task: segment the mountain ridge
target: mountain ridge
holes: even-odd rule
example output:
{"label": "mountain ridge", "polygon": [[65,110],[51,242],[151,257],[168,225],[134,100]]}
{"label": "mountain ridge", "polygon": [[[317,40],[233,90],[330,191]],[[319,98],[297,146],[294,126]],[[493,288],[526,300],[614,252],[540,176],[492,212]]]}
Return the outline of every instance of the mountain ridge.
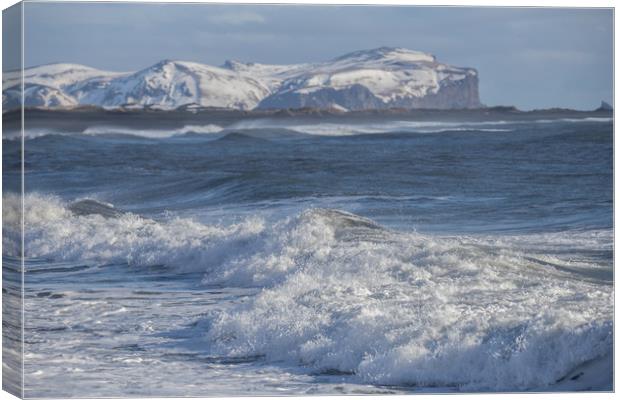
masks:
{"label": "mountain ridge", "polygon": [[[272,108],[334,108],[345,110],[400,108],[434,108],[445,109],[481,107],[478,90],[478,72],[472,68],[457,67],[441,63],[432,54],[395,47],[381,47],[376,49],[355,51],[323,62],[283,65],[265,64],[227,60],[220,67],[195,62],[166,59],[136,72],[109,72],[77,64],[59,63],[33,67],[24,70],[25,83],[30,89],[24,92],[24,105],[31,107],[59,107],[96,106],[104,108],[135,107],[171,109],[194,104],[200,107],[218,107],[245,110]],[[19,85],[21,78],[14,72],[3,73],[3,106],[5,110],[21,105]]]}

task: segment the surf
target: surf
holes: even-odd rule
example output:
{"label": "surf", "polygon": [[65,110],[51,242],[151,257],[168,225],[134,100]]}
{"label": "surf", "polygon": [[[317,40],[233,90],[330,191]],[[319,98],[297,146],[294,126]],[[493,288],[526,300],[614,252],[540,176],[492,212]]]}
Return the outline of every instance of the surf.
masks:
{"label": "surf", "polygon": [[[391,230],[370,219],[341,210],[314,208],[270,222],[258,214],[231,224],[211,224],[177,216],[155,219],[116,209],[113,205],[91,199],[68,202],[52,196],[29,193],[25,199],[26,256],[52,262],[69,261],[101,265],[121,263],[132,269],[160,265],[172,271],[201,273],[203,287],[259,288],[258,294],[223,309],[210,310],[192,334],[201,339],[204,353],[216,357],[253,359],[259,357],[315,374],[336,373],[350,376],[352,381],[374,385],[443,386],[466,390],[520,390],[550,386],[587,361],[607,358],[612,351],[613,311],[613,285],[606,279],[585,279],[572,268],[592,271],[611,268],[611,259],[587,256],[611,250],[613,241],[611,230],[494,236],[436,235]],[[5,249],[17,249],[20,203],[19,195],[5,196],[3,210],[6,226]],[[550,263],[568,268],[553,268]]]}

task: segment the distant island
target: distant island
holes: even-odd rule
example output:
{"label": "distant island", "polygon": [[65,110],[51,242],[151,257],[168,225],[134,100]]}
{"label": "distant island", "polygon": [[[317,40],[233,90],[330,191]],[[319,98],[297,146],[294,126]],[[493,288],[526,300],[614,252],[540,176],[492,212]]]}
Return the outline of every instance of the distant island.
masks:
{"label": "distant island", "polygon": [[[271,65],[228,61],[218,67],[193,62],[166,60],[136,72],[108,72],[77,64],[50,64],[24,69],[24,103],[26,107],[62,109],[89,106],[111,109],[159,109],[163,110],[217,108],[244,110],[277,109],[315,109],[345,111],[376,109],[468,109],[484,107],[479,98],[478,83],[478,72],[472,68],[457,67],[438,62],[435,56],[427,53],[392,47],[380,48],[353,52],[325,62],[285,65]],[[21,71],[3,73],[3,109],[7,111],[21,106]]]}
{"label": "distant island", "polygon": [[[317,108],[260,109],[248,110],[187,105],[172,110],[148,107],[140,108],[134,107],[106,109],[95,106],[81,106],[66,108],[27,107],[28,129],[61,131],[67,133],[82,133],[92,126],[112,126],[139,129],[151,128],[174,130],[189,126],[198,127],[213,124],[223,127],[230,127],[244,121],[254,122],[262,120],[279,121],[295,121],[303,123],[351,123],[360,124],[394,120],[403,121],[438,121],[458,123],[474,123],[482,121],[502,121],[506,122],[551,120],[598,119],[608,119],[613,117],[613,109],[602,106],[592,111],[583,111],[561,108],[555,108],[523,111],[511,106],[486,107],[471,109],[411,109],[399,108],[344,111],[334,108],[321,109]],[[21,130],[21,109],[14,109],[2,113],[5,132],[17,132]]]}

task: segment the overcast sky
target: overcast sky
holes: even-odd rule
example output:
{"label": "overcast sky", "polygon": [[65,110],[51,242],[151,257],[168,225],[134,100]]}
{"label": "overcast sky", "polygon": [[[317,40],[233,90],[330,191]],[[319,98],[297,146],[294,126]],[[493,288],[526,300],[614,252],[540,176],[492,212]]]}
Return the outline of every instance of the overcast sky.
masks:
{"label": "overcast sky", "polygon": [[25,66],[56,62],[72,62],[115,71],[129,71],[144,68],[162,59],[178,59],[220,65],[227,59],[268,63],[291,63],[327,60],[351,51],[382,46],[397,46],[433,53],[442,62],[479,69],[481,100],[488,105],[515,105],[523,109],[558,106],[585,109],[597,107],[601,100],[612,101],[613,47],[613,14],[611,9],[478,8],[445,8],[354,6],[259,6],[190,4],[48,3],[25,3]]}

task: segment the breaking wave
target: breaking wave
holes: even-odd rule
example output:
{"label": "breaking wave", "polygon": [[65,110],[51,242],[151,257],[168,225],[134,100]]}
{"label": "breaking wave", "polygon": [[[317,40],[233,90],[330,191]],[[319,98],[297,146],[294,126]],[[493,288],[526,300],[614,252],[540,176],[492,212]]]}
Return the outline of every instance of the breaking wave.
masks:
{"label": "breaking wave", "polygon": [[100,126],[90,127],[84,130],[82,134],[93,135],[128,135],[149,138],[167,138],[175,136],[185,135],[190,133],[199,134],[208,134],[221,132],[223,129],[221,126],[213,124],[209,124],[207,125],[188,125],[175,129],[135,129],[123,127],[110,127]]}
{"label": "breaking wave", "polygon": [[[584,118],[571,118],[528,120],[458,121],[451,122],[441,121],[393,121],[365,123],[313,123],[285,122],[269,119],[257,119],[238,122],[225,127],[214,124],[200,125],[186,125],[181,128],[165,129],[143,129],[115,126],[95,126],[84,129],[81,133],[87,135],[123,135],[141,137],[152,139],[161,139],[190,134],[213,134],[237,130],[259,130],[272,129],[296,132],[302,134],[321,136],[349,136],[369,134],[392,133],[435,133],[458,132],[513,132],[519,125],[526,124],[570,123],[600,123],[611,122],[614,118],[598,117],[588,117]],[[25,138],[30,139],[50,135],[71,135],[68,133],[48,128],[30,128],[25,131]],[[21,138],[21,131],[7,131],[3,132],[3,139],[14,140]]]}
{"label": "breaking wave", "polygon": [[[526,389],[552,384],[583,362],[612,354],[613,288],[609,279],[600,279],[600,270],[611,270],[611,259],[587,255],[611,252],[613,240],[611,230],[504,236],[440,236],[390,231],[371,220],[339,210],[311,209],[270,224],[257,215],[229,225],[209,225],[185,218],[172,217],[159,221],[115,210],[114,206],[89,199],[70,204],[49,196],[30,194],[25,197],[26,256],[65,261],[93,260],[102,263],[126,263],[132,266],[160,265],[204,273],[204,283],[263,288],[254,298],[206,316],[208,329],[197,333],[205,339],[208,353],[233,357],[264,357],[321,373],[353,374],[362,382],[392,385],[431,385],[500,390]],[[4,247],[7,253],[18,249],[20,197],[5,194],[3,212],[5,224]]]}
{"label": "breaking wave", "polygon": [[[30,128],[25,131],[24,136],[27,139],[32,139],[45,136],[52,135],[60,135],[63,133],[52,129],[42,128]],[[8,130],[4,130],[2,136],[3,140],[20,140],[22,136],[22,130],[10,130],[6,129]]]}
{"label": "breaking wave", "polygon": [[[33,139],[45,136],[54,135],[61,135],[65,136],[78,135],[117,135],[141,137],[152,139],[160,139],[191,134],[207,134],[220,133],[223,129],[221,126],[213,124],[205,125],[186,125],[181,128],[169,129],[136,129],[127,127],[111,126],[95,126],[84,129],[81,133],[70,133],[56,129],[46,128],[29,128],[24,131],[24,135],[26,139]],[[20,130],[8,130],[3,133],[3,139],[8,140],[15,140],[20,139],[22,134]]]}
{"label": "breaking wave", "polygon": [[[28,194],[24,200],[25,256],[29,258],[39,258],[60,261],[80,261],[101,263],[125,263],[135,266],[165,265],[187,271],[213,264],[228,253],[234,254],[234,248],[240,246],[247,236],[255,235],[263,228],[262,220],[250,219],[238,224],[229,226],[203,225],[190,219],[174,218],[163,221],[156,221],[131,213],[120,212],[111,205],[90,199],[68,204],[53,196]],[[3,243],[5,254],[18,255],[21,227],[19,218],[21,205],[20,196],[15,193],[3,196],[3,210],[4,228]]]}
{"label": "breaking wave", "polygon": [[456,121],[451,122],[441,121],[394,121],[363,123],[287,123],[269,119],[251,120],[239,122],[230,127],[236,129],[250,129],[283,128],[306,134],[322,136],[343,136],[400,132],[411,133],[440,133],[460,131],[483,132],[513,132],[517,126],[523,124],[541,124],[563,122],[567,123],[596,122],[611,122],[613,118],[586,117],[588,118],[574,118],[530,120]]}

